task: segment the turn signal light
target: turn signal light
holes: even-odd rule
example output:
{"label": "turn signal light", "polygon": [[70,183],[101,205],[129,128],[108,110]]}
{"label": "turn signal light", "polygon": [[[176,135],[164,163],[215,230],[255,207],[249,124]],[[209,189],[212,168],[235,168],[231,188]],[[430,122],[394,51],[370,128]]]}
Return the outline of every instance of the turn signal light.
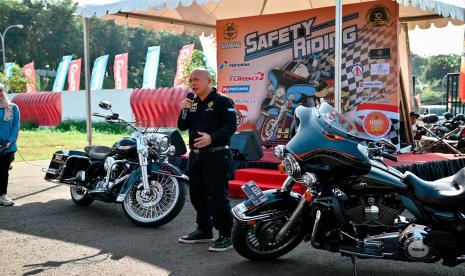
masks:
{"label": "turn signal light", "polygon": [[312,201],[312,195],[309,189],[307,189],[304,194],[304,199],[305,197],[306,202],[311,203]]}
{"label": "turn signal light", "polygon": [[283,164],[279,164],[278,167],[278,171],[282,174],[286,174],[285,167]]}

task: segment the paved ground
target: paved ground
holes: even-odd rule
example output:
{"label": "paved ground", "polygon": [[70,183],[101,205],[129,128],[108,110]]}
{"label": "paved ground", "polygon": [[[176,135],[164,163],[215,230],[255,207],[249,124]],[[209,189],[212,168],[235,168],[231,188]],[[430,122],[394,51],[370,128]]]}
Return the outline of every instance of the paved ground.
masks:
{"label": "paved ground", "polygon": [[[177,238],[193,228],[193,209],[188,202],[179,216],[169,224],[157,229],[145,229],[134,226],[125,217],[119,205],[96,203],[80,209],[70,201],[68,188],[44,182],[40,169],[46,162],[34,162],[33,166],[23,163],[15,163],[10,186],[10,196],[17,199],[15,207],[0,207],[0,275],[169,275],[267,275],[271,274],[284,275],[351,275],[351,264],[349,259],[336,254],[314,250],[307,244],[303,244],[287,255],[273,262],[251,262],[241,257],[233,250],[222,253],[209,253],[207,244],[197,245],[185,245],[177,243]],[[368,260],[359,260],[359,275],[465,275],[465,265],[454,268],[443,267],[439,264],[406,263],[390,261]]]}

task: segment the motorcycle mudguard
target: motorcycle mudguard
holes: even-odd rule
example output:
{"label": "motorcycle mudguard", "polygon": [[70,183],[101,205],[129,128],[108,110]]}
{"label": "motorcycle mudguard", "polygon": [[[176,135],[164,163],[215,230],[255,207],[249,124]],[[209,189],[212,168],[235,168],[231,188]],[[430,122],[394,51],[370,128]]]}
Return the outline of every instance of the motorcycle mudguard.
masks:
{"label": "motorcycle mudguard", "polygon": [[[296,208],[302,196],[300,194],[293,192],[283,192],[279,189],[265,190],[263,193],[267,198],[267,201],[259,206],[255,206],[249,199],[239,204],[232,208],[232,212],[234,217],[237,222],[242,223],[255,223],[259,221],[264,221],[273,219],[277,216],[279,211],[286,210],[292,210]],[[278,212],[272,212],[277,210]]]}
{"label": "motorcycle mudguard", "polygon": [[[168,175],[185,181],[189,181],[189,177],[182,173],[180,169],[168,163],[153,163],[148,166],[147,171],[149,175],[158,174]],[[130,190],[133,185],[140,183],[139,179],[141,178],[141,169],[139,168],[132,173],[121,188],[116,200],[117,203],[123,202],[126,196]]]}

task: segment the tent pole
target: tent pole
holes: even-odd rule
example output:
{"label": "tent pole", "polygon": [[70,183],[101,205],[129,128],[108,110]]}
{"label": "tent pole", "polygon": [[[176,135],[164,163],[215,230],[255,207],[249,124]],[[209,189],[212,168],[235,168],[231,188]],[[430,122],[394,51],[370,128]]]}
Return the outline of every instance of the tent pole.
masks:
{"label": "tent pole", "polygon": [[341,103],[340,105],[341,99],[341,62],[342,40],[342,0],[337,0],[336,5],[335,31],[335,70],[334,101],[334,106],[337,111],[341,113]]}
{"label": "tent pole", "polygon": [[90,66],[89,43],[89,38],[90,22],[88,18],[84,18],[83,21],[84,51],[84,55],[85,77],[85,82],[86,104],[86,111],[87,133],[87,140],[89,145],[92,145],[92,127],[91,102],[90,79]]}

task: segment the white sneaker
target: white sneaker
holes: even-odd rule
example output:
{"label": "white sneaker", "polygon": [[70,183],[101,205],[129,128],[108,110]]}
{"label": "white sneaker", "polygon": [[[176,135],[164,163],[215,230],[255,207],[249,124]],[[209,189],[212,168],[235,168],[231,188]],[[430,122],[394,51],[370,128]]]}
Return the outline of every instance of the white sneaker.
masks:
{"label": "white sneaker", "polygon": [[10,199],[7,195],[2,195],[0,198],[0,206],[10,206],[14,205],[14,201]]}

